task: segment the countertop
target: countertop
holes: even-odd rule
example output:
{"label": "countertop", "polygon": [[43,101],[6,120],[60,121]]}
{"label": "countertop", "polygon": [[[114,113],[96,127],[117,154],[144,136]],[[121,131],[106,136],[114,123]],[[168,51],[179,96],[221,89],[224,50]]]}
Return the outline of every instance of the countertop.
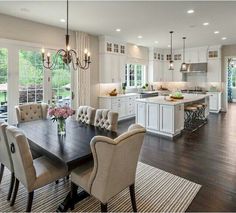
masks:
{"label": "countertop", "polygon": [[206,95],[200,94],[184,94],[184,99],[177,100],[171,101],[165,100],[165,97],[163,96],[153,97],[140,99],[136,99],[136,101],[141,102],[150,103],[154,103],[166,105],[175,105],[188,103],[198,101],[206,98],[210,96],[207,93]]}
{"label": "countertop", "polygon": [[107,95],[99,96],[99,98],[113,98],[126,97],[140,95],[139,93],[127,93],[125,94],[118,94],[117,96],[113,96]]}

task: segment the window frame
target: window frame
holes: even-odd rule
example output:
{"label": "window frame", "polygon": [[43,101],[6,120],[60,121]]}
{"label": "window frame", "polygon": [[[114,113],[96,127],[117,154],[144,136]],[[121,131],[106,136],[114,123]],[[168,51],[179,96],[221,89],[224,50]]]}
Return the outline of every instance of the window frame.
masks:
{"label": "window frame", "polygon": [[[144,86],[146,82],[146,65],[135,63],[127,63],[126,65],[125,72],[127,72],[127,76],[125,73],[125,80],[127,89],[140,88],[142,88],[143,84]],[[134,66],[134,86],[130,86],[130,71],[129,66],[132,65]],[[141,84],[139,87],[137,84],[137,69],[138,71],[137,67],[140,66],[142,67],[141,72],[142,70]]]}

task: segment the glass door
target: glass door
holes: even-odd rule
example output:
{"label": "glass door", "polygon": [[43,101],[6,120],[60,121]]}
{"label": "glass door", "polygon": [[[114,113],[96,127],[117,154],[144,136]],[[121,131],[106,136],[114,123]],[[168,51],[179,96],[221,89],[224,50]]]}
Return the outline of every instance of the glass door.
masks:
{"label": "glass door", "polygon": [[7,92],[8,84],[7,85],[8,77],[8,50],[5,48],[0,48],[0,120],[5,120],[6,122],[8,117],[7,113],[8,109]]}

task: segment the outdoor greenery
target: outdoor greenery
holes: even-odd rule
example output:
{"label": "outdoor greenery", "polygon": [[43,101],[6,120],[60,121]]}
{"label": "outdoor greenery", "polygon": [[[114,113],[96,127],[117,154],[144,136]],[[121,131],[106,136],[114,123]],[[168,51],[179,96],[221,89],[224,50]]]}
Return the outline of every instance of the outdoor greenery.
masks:
{"label": "outdoor greenery", "polygon": [[[19,50],[19,78],[20,102],[35,101],[41,101],[43,97],[43,84],[44,70],[41,59],[41,55],[40,51],[33,51]],[[70,96],[70,91],[67,87],[67,91],[64,87],[65,85],[70,86],[71,77],[70,72],[68,67],[63,63],[61,58],[59,58],[57,67],[52,71],[50,71],[52,75],[51,79],[53,92],[53,96],[54,100],[60,98],[62,98]],[[0,84],[3,84],[7,83],[7,79],[8,53],[7,49],[1,47],[0,52]],[[5,94],[3,94],[7,92],[0,91],[0,102],[5,101]],[[52,54],[53,60],[56,54]],[[45,72],[49,72],[46,69]]]}
{"label": "outdoor greenery", "polygon": [[232,87],[236,87],[236,67],[232,67],[231,69],[232,73]]}

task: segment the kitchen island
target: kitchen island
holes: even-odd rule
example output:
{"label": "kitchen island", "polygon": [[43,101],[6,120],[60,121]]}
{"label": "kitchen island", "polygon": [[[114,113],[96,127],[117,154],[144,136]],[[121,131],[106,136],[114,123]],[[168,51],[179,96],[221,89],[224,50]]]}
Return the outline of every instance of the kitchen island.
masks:
{"label": "kitchen island", "polygon": [[170,137],[173,137],[181,133],[184,128],[184,123],[185,119],[184,108],[186,105],[190,105],[193,103],[206,103],[205,116],[207,118],[209,111],[209,95],[197,94],[185,94],[183,99],[170,101],[169,99],[164,96],[152,97],[150,98],[136,99],[136,123],[137,123],[143,126],[150,132]]}

